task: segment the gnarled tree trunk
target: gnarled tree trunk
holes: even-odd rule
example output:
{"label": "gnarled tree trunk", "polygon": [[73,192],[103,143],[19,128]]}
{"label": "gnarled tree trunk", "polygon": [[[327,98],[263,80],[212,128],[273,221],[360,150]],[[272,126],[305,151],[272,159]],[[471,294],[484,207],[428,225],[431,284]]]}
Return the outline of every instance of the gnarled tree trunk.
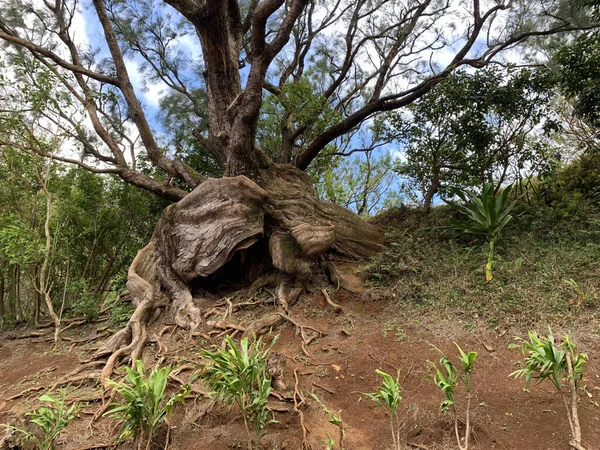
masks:
{"label": "gnarled tree trunk", "polygon": [[301,292],[305,283],[317,269],[319,258],[327,252],[355,259],[371,256],[383,248],[384,238],[381,232],[347,209],[333,204],[321,202],[316,198],[310,178],[303,172],[291,166],[273,165],[270,169],[263,171],[255,182],[244,176],[209,179],[198,186],[181,201],[168,207],[157,224],[150,243],[139,251],[129,270],[127,286],[137,307],[128,325],[108,342],[107,349],[111,355],[103,373],[103,379],[110,377],[115,363],[124,356],[138,357],[147,340],[145,325],[155,316],[164,311],[171,315],[178,326],[194,329],[201,323],[202,315],[192,296],[192,285],[229,269],[227,263],[238,254],[245,253],[249,283],[268,270],[275,270],[279,273],[277,295],[281,308],[285,311]]}

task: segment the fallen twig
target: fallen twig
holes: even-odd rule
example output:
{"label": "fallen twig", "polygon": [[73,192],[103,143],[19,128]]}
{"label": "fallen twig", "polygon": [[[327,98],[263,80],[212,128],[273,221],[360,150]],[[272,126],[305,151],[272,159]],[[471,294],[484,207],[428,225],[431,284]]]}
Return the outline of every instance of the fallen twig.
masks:
{"label": "fallen twig", "polygon": [[331,394],[334,395],[336,394],[335,391],[332,390],[313,381],[312,384],[316,387],[322,389]]}

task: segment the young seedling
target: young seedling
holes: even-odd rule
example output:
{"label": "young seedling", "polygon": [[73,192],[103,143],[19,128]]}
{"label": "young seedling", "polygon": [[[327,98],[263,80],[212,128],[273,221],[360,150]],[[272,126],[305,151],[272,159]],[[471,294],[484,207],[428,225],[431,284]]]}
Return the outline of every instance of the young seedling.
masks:
{"label": "young seedling", "polygon": [[[477,352],[470,352],[466,353],[455,343],[460,355],[459,360],[461,365],[458,369],[437,347],[431,346],[436,350],[441,353],[440,368],[434,363],[429,361],[435,372],[433,375],[429,376],[441,391],[444,397],[440,405],[440,412],[453,411],[455,433],[459,450],[469,450],[470,427],[471,381],[471,377],[474,371]],[[458,419],[455,401],[455,391],[459,380],[463,386],[467,395],[466,418],[466,425],[464,437],[464,446],[461,442],[461,438],[458,428]]]}
{"label": "young seedling", "polygon": [[[202,352],[202,356],[207,361],[203,370],[199,375],[211,390],[210,395],[222,400],[230,406],[235,403],[241,411],[248,438],[248,449],[258,448],[262,434],[266,426],[276,422],[272,413],[267,408],[268,398],[272,390],[271,377],[267,369],[267,358],[271,347],[264,349],[260,339],[250,344],[248,338],[243,338],[238,347],[228,335],[225,339],[225,348],[212,352],[207,350]],[[255,447],[253,443],[250,427],[254,429]]]}
{"label": "young seedling", "polygon": [[183,403],[190,391],[188,386],[184,386],[178,393],[167,396],[165,392],[169,375],[174,368],[164,367],[158,370],[152,370],[147,377],[143,361],[137,360],[134,368],[125,367],[126,374],[123,381],[118,382],[107,380],[121,396],[123,400],[121,403],[115,403],[113,408],[104,414],[119,420],[122,424],[122,431],[118,439],[122,440],[131,437],[140,439],[137,447],[141,446],[141,432],[146,439],[146,450],[150,449],[154,432],[161,423],[169,418],[177,402]]}
{"label": "young seedling", "polygon": [[[583,367],[589,356],[583,353],[577,353],[575,344],[571,340],[569,335],[565,335],[561,341],[556,341],[549,326],[549,332],[547,337],[541,337],[534,331],[528,331],[529,340],[517,338],[522,344],[511,344],[509,348],[520,348],[526,357],[524,367],[511,373],[511,377],[525,377],[527,389],[530,385],[532,380],[536,379],[540,383],[545,380],[551,381],[561,396],[566,410],[572,438],[570,444],[574,450],[584,450],[581,441],[581,432],[577,409],[579,384],[583,377]],[[570,397],[570,404],[567,398]]]}
{"label": "young seedling", "polygon": [[19,428],[5,425],[6,428],[22,436],[22,440],[26,442],[32,442],[34,446],[37,450],[53,450],[55,441],[65,428],[76,416],[79,408],[79,404],[75,403],[68,409],[64,402],[64,398],[59,399],[46,394],[40,397],[39,400],[48,404],[48,406],[43,406],[36,410],[26,414],[30,421],[38,426],[43,434],[41,439],[34,434]]}
{"label": "young seedling", "polygon": [[[320,400],[316,394],[311,394],[311,398],[315,399],[327,417],[329,422],[338,428],[339,444],[339,449],[344,450],[344,439],[345,433],[343,423],[341,416],[341,410],[336,413],[331,410]],[[333,449],[335,442],[331,437],[327,436],[327,446],[328,450]]]}
{"label": "young seedling", "polygon": [[390,419],[391,433],[392,433],[394,449],[400,450],[401,446],[400,441],[400,434],[398,420],[398,408],[402,400],[402,393],[400,383],[400,372],[398,369],[397,376],[395,379],[390,375],[378,369],[375,372],[382,377],[382,382],[377,392],[365,394],[375,402],[377,406],[385,409]]}

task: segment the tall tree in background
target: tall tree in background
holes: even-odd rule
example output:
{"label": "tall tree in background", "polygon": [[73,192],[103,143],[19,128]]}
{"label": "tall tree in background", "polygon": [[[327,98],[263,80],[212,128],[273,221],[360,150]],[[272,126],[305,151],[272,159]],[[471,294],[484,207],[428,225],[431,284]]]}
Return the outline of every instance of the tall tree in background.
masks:
{"label": "tall tree in background", "polygon": [[[103,376],[109,375],[116,360],[130,354],[134,359],[146,343],[145,325],[155,313],[168,308],[180,326],[194,328],[202,317],[191,296],[191,286],[200,278],[243,273],[253,280],[270,268],[279,273],[278,296],[283,311],[295,300],[320,257],[329,252],[355,258],[371,255],[381,249],[383,235],[346,209],[318,201],[305,170],[318,155],[377,114],[411,105],[461,66],[483,67],[529,38],[571,32],[595,26],[563,14],[563,2],[533,1],[462,2],[445,0],[336,0],[321,2],[306,0],[226,0],[222,1],[166,0],[171,9],[161,2],[92,0],[90,5],[61,0],[40,3],[17,0],[0,1],[0,39],[6,43],[4,59],[12,65],[6,69],[3,121],[11,121],[11,127],[2,126],[0,142],[46,155],[39,133],[54,133],[75,143],[54,159],[76,164],[96,173],[114,173],[126,181],[177,203],[166,209],[149,244],[139,252],[129,271],[128,287],[138,306],[127,327],[108,344],[112,353]],[[195,144],[154,124],[135,91],[130,62],[140,60],[149,81],[160,80],[170,91],[169,103],[178,113],[192,117],[179,123],[178,131],[195,137]],[[281,150],[269,154],[260,147],[258,137],[265,90],[277,100]],[[176,46],[177,41],[199,39],[202,60],[192,63]],[[101,44],[82,42],[82,30],[76,31],[80,8],[86,10],[86,26],[104,39]],[[248,332],[259,332],[284,320],[278,314],[250,326]],[[224,178],[204,180],[204,162],[218,167]],[[437,51],[452,52],[447,64],[434,63]],[[308,103],[298,107],[305,91],[313,91]],[[191,159],[195,150],[205,156]],[[539,19],[532,25],[529,16]]]}
{"label": "tall tree in background", "polygon": [[460,70],[403,111],[390,114],[386,126],[388,136],[400,144],[396,169],[413,191],[417,191],[424,207],[428,211],[435,195],[446,193],[452,189],[479,186],[492,177],[499,187],[506,181],[516,181],[531,174],[547,171],[556,157],[556,151],[550,148],[544,137],[544,130],[555,126],[549,105],[554,95],[554,82],[547,70],[507,70],[490,67],[471,74]]}

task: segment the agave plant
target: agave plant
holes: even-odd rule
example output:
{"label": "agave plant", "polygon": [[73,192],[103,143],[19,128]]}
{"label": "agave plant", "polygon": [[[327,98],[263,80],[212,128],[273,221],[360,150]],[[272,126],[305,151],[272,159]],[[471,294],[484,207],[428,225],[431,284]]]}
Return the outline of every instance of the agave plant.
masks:
{"label": "agave plant", "polygon": [[483,236],[487,239],[489,247],[488,258],[486,266],[486,279],[489,283],[493,278],[492,270],[495,246],[501,232],[513,218],[511,212],[518,201],[509,202],[509,197],[512,190],[512,185],[505,188],[499,195],[495,194],[496,187],[491,181],[483,184],[481,195],[466,191],[455,191],[455,193],[463,202],[444,201],[466,216],[466,220],[453,221],[451,228],[467,234]]}

